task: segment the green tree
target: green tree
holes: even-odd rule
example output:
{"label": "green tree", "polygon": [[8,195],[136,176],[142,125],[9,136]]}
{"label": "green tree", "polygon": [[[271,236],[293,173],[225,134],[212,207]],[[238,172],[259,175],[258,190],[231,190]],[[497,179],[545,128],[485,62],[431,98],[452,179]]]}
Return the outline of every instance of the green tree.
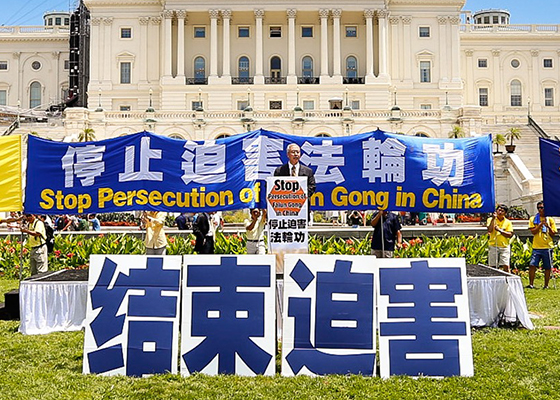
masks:
{"label": "green tree", "polygon": [[505,145],[506,143],[506,139],[504,135],[497,133],[499,134],[493,135],[493,143],[496,144],[496,153],[500,152],[499,151],[499,146],[501,145]]}
{"label": "green tree", "polygon": [[506,131],[505,136],[504,134],[505,139],[510,141],[510,145],[514,145],[514,140],[519,140],[521,135],[521,132],[519,128],[515,127],[511,127]]}
{"label": "green tree", "polygon": [[461,138],[465,137],[465,133],[464,129],[460,126],[458,125],[454,125],[452,129],[449,133],[448,137],[451,138]]}
{"label": "green tree", "polygon": [[94,131],[94,129],[90,128],[86,128],[79,134],[78,141],[81,142],[86,142],[93,141],[96,139]]}

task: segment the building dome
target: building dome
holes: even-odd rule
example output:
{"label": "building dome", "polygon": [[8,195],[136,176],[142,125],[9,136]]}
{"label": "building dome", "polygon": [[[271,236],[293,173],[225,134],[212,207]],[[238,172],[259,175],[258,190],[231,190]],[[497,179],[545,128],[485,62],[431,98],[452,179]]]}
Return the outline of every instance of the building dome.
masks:
{"label": "building dome", "polygon": [[509,11],[501,9],[489,9],[477,11],[473,14],[473,18],[474,24],[481,25],[497,24],[504,25],[509,24],[510,20],[510,15]]}
{"label": "building dome", "polygon": [[59,26],[70,27],[70,12],[52,11],[44,14],[43,18],[45,26]]}

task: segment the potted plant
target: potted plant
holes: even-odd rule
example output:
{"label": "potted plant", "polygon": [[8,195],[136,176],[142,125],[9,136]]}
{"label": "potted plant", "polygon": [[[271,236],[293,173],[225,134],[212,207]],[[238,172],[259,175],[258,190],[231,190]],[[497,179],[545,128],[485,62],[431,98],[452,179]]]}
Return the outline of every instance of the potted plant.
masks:
{"label": "potted plant", "polygon": [[499,133],[493,136],[493,143],[496,144],[496,150],[494,153],[494,154],[498,154],[502,152],[499,150],[499,146],[501,145],[505,145],[506,144],[506,140],[505,136]]}
{"label": "potted plant", "polygon": [[515,139],[516,140],[520,139],[520,135],[521,135],[520,129],[515,127],[512,127],[507,130],[504,136],[506,138],[505,139],[510,141],[510,144],[505,146],[506,150],[509,153],[514,153],[516,146],[513,144]]}
{"label": "potted plant", "polygon": [[465,137],[465,133],[463,128],[462,127],[458,125],[454,125],[452,129],[449,133],[449,138],[461,138]]}

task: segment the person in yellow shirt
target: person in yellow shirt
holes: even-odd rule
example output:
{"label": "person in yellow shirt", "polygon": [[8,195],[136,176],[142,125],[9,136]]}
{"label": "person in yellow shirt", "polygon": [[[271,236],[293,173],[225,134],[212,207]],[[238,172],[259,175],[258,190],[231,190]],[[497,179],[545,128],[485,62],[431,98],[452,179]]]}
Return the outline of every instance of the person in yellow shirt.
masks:
{"label": "person in yellow shirt", "polygon": [[48,253],[46,243],[46,232],[44,223],[33,214],[26,214],[25,217],[28,223],[28,228],[21,226],[21,232],[25,233],[29,235],[28,242],[31,248],[30,255],[30,263],[31,275],[48,271]]}
{"label": "person in yellow shirt", "polygon": [[491,218],[488,218],[487,223],[487,228],[489,236],[488,262],[489,266],[497,268],[498,266],[509,273],[510,255],[511,253],[509,240],[513,235],[513,224],[504,216],[507,214],[508,208],[505,204],[499,204],[496,209]]}
{"label": "person in yellow shirt", "polygon": [[164,227],[166,212],[148,211],[143,215],[143,223],[146,229],[145,244],[147,255],[165,255],[166,253],[167,239],[165,234]]}
{"label": "person in yellow shirt", "polygon": [[544,202],[541,201],[537,203],[538,213],[529,219],[529,229],[533,235],[533,251],[531,257],[529,269],[529,284],[527,288],[533,289],[536,270],[541,260],[544,269],[545,277],[543,290],[548,288],[553,261],[552,260],[553,238],[556,234],[557,230],[554,219],[545,215]]}

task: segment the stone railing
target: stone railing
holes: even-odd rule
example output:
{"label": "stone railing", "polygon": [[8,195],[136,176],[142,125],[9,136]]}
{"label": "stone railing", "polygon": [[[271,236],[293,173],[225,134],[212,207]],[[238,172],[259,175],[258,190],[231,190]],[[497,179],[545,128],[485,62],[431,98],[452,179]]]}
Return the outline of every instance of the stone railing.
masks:
{"label": "stone railing", "polygon": [[535,24],[523,25],[516,25],[506,24],[502,25],[498,24],[469,24],[460,26],[460,31],[467,33],[481,33],[481,34],[490,32],[495,33],[534,33],[557,34],[560,30],[560,25],[539,25]]}
{"label": "stone railing", "polygon": [[0,37],[20,35],[52,35],[69,35],[69,28],[61,26],[0,26]]}

